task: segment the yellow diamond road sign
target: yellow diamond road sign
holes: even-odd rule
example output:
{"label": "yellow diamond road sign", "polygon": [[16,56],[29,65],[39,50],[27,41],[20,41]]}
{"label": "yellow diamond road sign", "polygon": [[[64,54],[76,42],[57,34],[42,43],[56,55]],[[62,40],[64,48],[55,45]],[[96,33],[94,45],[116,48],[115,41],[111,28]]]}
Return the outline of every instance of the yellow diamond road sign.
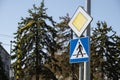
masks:
{"label": "yellow diamond road sign", "polygon": [[80,7],[79,7],[74,15],[70,21],[68,25],[69,25],[76,34],[80,37],[81,35],[87,27],[92,20],[92,19],[87,13],[87,12]]}

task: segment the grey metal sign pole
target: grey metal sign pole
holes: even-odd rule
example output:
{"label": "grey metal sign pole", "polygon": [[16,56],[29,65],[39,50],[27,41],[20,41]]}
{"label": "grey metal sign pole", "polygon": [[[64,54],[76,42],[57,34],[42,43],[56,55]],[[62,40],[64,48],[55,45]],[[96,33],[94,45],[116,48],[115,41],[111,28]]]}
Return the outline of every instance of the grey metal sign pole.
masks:
{"label": "grey metal sign pole", "polygon": [[[90,61],[87,62],[84,62],[84,80],[90,80]],[[86,10],[89,15],[91,15],[91,0],[86,0]],[[86,30],[86,36],[89,36],[90,37],[90,23],[89,26],[87,27],[87,30]],[[90,54],[89,54],[89,59],[90,59]],[[89,49],[91,49],[89,48]],[[90,41],[90,40],[89,40]],[[89,43],[90,43],[90,42]],[[89,46],[90,47],[90,46]],[[90,51],[90,50],[89,50]]]}
{"label": "grey metal sign pole", "polygon": [[[84,43],[89,45],[89,43],[90,39],[89,42],[87,38],[87,42],[83,42],[83,43],[82,42],[80,38],[76,44],[76,40],[71,40],[70,43],[71,44],[70,47],[70,63],[71,63],[75,62],[74,63],[82,62],[82,63],[80,63],[79,68],[79,80],[90,80],[90,61],[88,61],[90,54],[89,54],[90,52],[89,53],[90,49],[89,49],[90,47],[89,46],[85,48],[85,46],[82,46],[83,44]],[[87,7],[85,12],[83,8],[79,6],[76,12],[72,18],[71,19],[68,25],[71,27],[71,28],[77,35],[79,38],[83,33],[85,29],[86,31],[86,35],[84,35],[90,37],[90,27],[89,23],[92,21],[92,17],[87,14],[91,14],[90,13],[90,0],[87,0],[86,5],[87,3]],[[84,54],[81,52],[85,52],[87,54],[89,55],[82,55]],[[77,57],[74,57],[74,56],[77,52]],[[80,52],[81,56],[79,57],[78,57]],[[84,66],[83,68],[83,61],[84,62]],[[71,45],[74,43],[76,45]],[[87,59],[85,56],[88,56]],[[81,46],[81,42],[82,44]],[[86,12],[87,10],[87,13]],[[80,40],[80,43],[79,42]],[[86,62],[87,61],[89,62]]]}
{"label": "grey metal sign pole", "polygon": [[79,80],[83,80],[83,63],[79,63]]}

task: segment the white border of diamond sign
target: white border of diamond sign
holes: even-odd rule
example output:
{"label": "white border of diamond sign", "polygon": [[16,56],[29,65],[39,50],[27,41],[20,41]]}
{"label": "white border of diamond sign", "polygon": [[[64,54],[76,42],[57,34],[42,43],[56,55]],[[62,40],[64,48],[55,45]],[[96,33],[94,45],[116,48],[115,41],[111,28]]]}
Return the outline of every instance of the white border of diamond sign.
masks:
{"label": "white border of diamond sign", "polygon": [[[82,7],[78,7],[77,11],[75,13],[68,24],[77,35],[78,36],[80,37],[89,24],[92,20],[92,17],[89,15],[88,14]],[[87,20],[87,21],[82,27],[80,31],[78,31],[74,25],[72,23],[76,17],[79,13],[83,14],[84,16]]]}

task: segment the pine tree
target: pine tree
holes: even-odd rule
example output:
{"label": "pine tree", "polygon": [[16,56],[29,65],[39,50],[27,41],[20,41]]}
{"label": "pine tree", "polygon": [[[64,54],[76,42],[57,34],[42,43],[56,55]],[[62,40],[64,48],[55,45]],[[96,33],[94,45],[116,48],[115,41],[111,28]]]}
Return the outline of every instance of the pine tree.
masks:
{"label": "pine tree", "polygon": [[97,28],[94,29],[92,33],[91,40],[91,80],[105,80],[103,79],[107,78],[107,80],[116,80],[120,79],[120,63],[119,65],[120,60],[119,55],[120,57],[120,47],[119,47],[120,45],[119,40],[120,42],[120,37],[116,35],[116,32],[112,30],[112,27],[108,27],[106,23],[107,22],[98,22],[97,24]]}
{"label": "pine tree", "polygon": [[63,80],[67,79],[65,78],[70,78],[71,76],[72,80],[78,80],[78,72],[79,74],[78,69],[78,65],[76,64],[70,64],[69,61],[69,49],[70,45],[69,47],[69,42],[72,38],[74,34],[73,33],[69,26],[68,25],[69,20],[70,22],[70,18],[68,14],[66,16],[62,17],[60,17],[60,21],[61,20],[57,25],[59,27],[58,30],[58,40],[57,40],[60,45],[61,45],[62,49],[60,52],[61,52],[60,58],[59,55],[57,59],[59,59],[60,69],[61,67],[61,72],[62,74],[61,75],[63,76]]}
{"label": "pine tree", "polygon": [[16,58],[17,60],[13,64],[17,75],[18,72],[18,78],[21,79],[29,80],[33,78],[36,75],[37,80],[39,77],[39,75],[42,80],[47,80],[52,79],[56,80],[56,78],[54,74],[45,64],[50,64],[48,63],[54,59],[54,57],[53,59],[55,53],[60,46],[56,43],[56,33],[57,33],[55,25],[56,24],[55,21],[53,21],[52,17],[47,15],[46,12],[47,8],[44,7],[44,0],[43,0],[40,7],[35,7],[37,6],[33,5],[33,9],[29,10],[30,17],[22,18],[22,22],[19,23],[19,25],[17,33],[15,33],[16,37],[14,38],[17,39],[13,42],[15,42],[15,47],[13,51],[15,54],[11,57],[14,59]]}

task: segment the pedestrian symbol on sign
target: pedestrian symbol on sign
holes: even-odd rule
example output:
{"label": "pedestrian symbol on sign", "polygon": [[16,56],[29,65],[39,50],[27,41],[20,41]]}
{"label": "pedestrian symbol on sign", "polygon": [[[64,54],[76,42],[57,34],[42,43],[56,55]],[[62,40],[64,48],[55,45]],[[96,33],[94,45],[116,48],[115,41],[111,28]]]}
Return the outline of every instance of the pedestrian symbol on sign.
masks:
{"label": "pedestrian symbol on sign", "polygon": [[81,44],[80,43],[79,41],[79,45],[77,49],[78,50],[77,54],[76,54],[72,56],[76,56],[76,59],[80,54],[83,58],[83,55],[86,54],[82,52],[83,49]]}

